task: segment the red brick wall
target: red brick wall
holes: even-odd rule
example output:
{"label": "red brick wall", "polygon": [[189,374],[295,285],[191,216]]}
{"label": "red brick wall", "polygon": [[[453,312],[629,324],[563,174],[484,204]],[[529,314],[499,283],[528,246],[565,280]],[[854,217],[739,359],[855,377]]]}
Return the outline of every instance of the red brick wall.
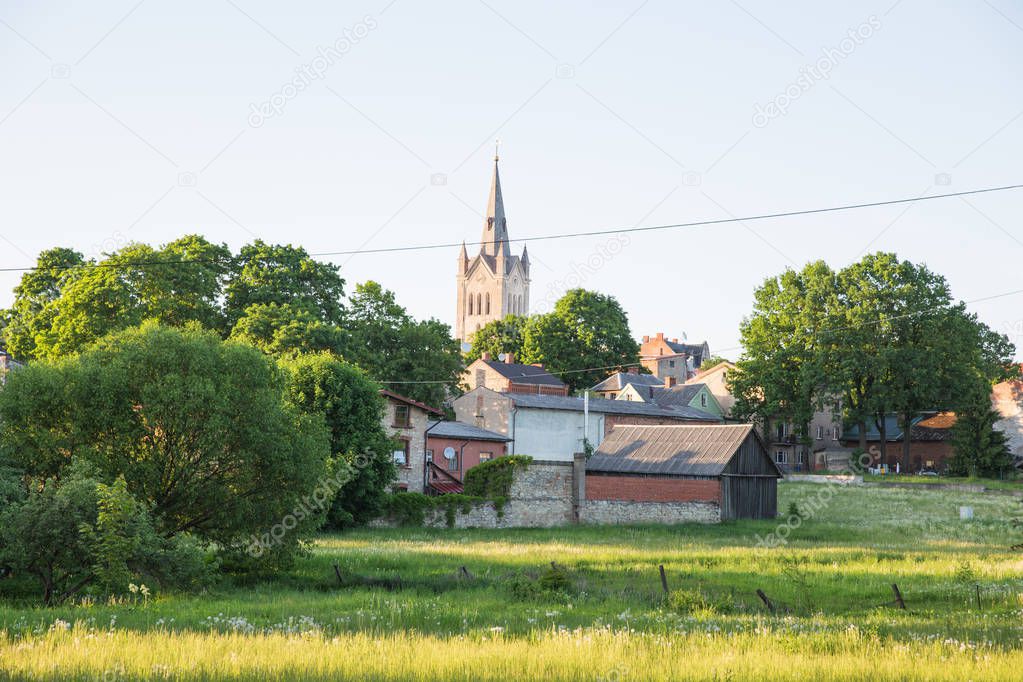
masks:
{"label": "red brick wall", "polygon": [[[480,452],[490,452],[494,458],[506,454],[506,444],[501,442],[483,441],[469,441],[436,437],[427,434],[427,450],[433,450],[433,462],[438,466],[459,480],[463,480],[465,471],[480,463]],[[443,455],[444,449],[450,446],[459,454],[459,466],[457,470],[448,469],[448,461]]]}
{"label": "red brick wall", "polygon": [[638,476],[624,476],[587,474],[586,479],[586,498],[592,500],[607,500],[657,502],[712,502],[720,504],[720,484],[719,480],[703,479],[681,479]]}

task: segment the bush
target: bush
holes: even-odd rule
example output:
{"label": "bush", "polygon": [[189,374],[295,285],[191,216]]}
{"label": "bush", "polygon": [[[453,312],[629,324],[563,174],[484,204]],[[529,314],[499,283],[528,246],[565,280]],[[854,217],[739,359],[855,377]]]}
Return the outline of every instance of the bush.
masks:
{"label": "bush", "polygon": [[509,496],[516,469],[525,469],[532,461],[532,457],[521,455],[510,455],[499,457],[480,464],[468,470],[465,475],[464,482],[464,490],[467,495],[486,498],[492,500],[505,499]]}
{"label": "bush", "polygon": [[567,571],[562,567],[553,565],[545,568],[537,579],[521,572],[513,574],[508,580],[508,587],[514,597],[522,601],[549,600],[553,597],[565,597],[572,591],[572,584]]}
{"label": "bush", "polygon": [[730,599],[722,598],[711,598],[698,589],[679,589],[670,592],[667,599],[667,604],[670,609],[682,615],[707,615],[731,613],[734,609],[734,605]]}
{"label": "bush", "polygon": [[385,516],[402,526],[423,526],[426,514],[440,508],[444,510],[447,527],[454,527],[456,513],[469,513],[474,505],[481,504],[487,502],[485,498],[459,494],[450,494],[435,496],[428,496],[421,493],[412,493],[406,492],[390,494],[385,500],[384,505]]}

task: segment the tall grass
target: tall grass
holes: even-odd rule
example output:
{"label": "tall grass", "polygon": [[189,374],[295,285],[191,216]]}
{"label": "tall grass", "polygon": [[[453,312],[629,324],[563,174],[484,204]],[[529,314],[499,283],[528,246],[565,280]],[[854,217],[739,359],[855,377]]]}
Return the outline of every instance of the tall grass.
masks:
{"label": "tall grass", "polygon": [[[781,520],[704,526],[540,529],[530,530],[367,530],[323,538],[294,570],[270,581],[225,583],[205,594],[160,594],[144,604],[130,600],[43,608],[10,598],[0,604],[0,679],[75,680],[164,679],[341,679],[492,680],[501,679],[646,680],[691,679],[720,680],[967,680],[1017,679],[1023,663],[1023,555],[1009,549],[1022,535],[1011,522],[1022,509],[1013,497],[947,491],[850,488],[838,490],[825,505],[797,525],[780,548],[757,547],[756,538],[774,530]],[[782,485],[779,505],[809,509],[821,486],[803,483]],[[568,579],[547,590],[539,579],[554,560]],[[909,606],[905,612],[890,605],[890,583],[898,582]],[[770,615],[754,593],[763,588],[778,611]],[[657,567],[664,564],[672,596],[663,595]],[[974,521],[959,520],[958,505],[974,506]],[[343,586],[336,581],[334,563],[352,580]]]}

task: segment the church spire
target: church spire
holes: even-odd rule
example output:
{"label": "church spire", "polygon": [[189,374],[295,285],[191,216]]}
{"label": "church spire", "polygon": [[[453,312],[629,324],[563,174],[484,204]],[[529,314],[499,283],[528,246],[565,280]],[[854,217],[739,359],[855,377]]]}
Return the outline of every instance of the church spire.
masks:
{"label": "church spire", "polygon": [[498,167],[499,157],[495,149],[494,166],[491,187],[485,219],[482,238],[482,253],[489,256],[496,256],[499,250],[499,245],[507,241],[508,237],[506,221]]}

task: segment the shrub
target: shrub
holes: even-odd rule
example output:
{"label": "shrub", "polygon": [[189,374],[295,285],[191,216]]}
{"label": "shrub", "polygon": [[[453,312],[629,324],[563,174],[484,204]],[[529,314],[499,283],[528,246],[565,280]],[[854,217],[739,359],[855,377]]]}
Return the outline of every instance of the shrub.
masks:
{"label": "shrub", "polygon": [[472,496],[481,497],[493,500],[500,499],[505,499],[509,496],[516,469],[525,469],[532,461],[532,457],[521,455],[509,455],[496,458],[480,464],[468,470],[465,475],[464,484],[465,493]]}
{"label": "shrub", "polygon": [[454,527],[456,513],[468,513],[474,505],[486,502],[484,498],[460,494],[451,494],[435,496],[428,496],[421,493],[413,493],[404,492],[389,495],[384,502],[385,515],[401,526],[423,526],[425,519],[426,513],[438,509],[444,509],[447,527]]}
{"label": "shrub", "polygon": [[734,609],[734,603],[728,598],[710,598],[700,589],[680,589],[669,592],[667,600],[667,604],[670,609],[683,615],[707,615],[731,613]]}

